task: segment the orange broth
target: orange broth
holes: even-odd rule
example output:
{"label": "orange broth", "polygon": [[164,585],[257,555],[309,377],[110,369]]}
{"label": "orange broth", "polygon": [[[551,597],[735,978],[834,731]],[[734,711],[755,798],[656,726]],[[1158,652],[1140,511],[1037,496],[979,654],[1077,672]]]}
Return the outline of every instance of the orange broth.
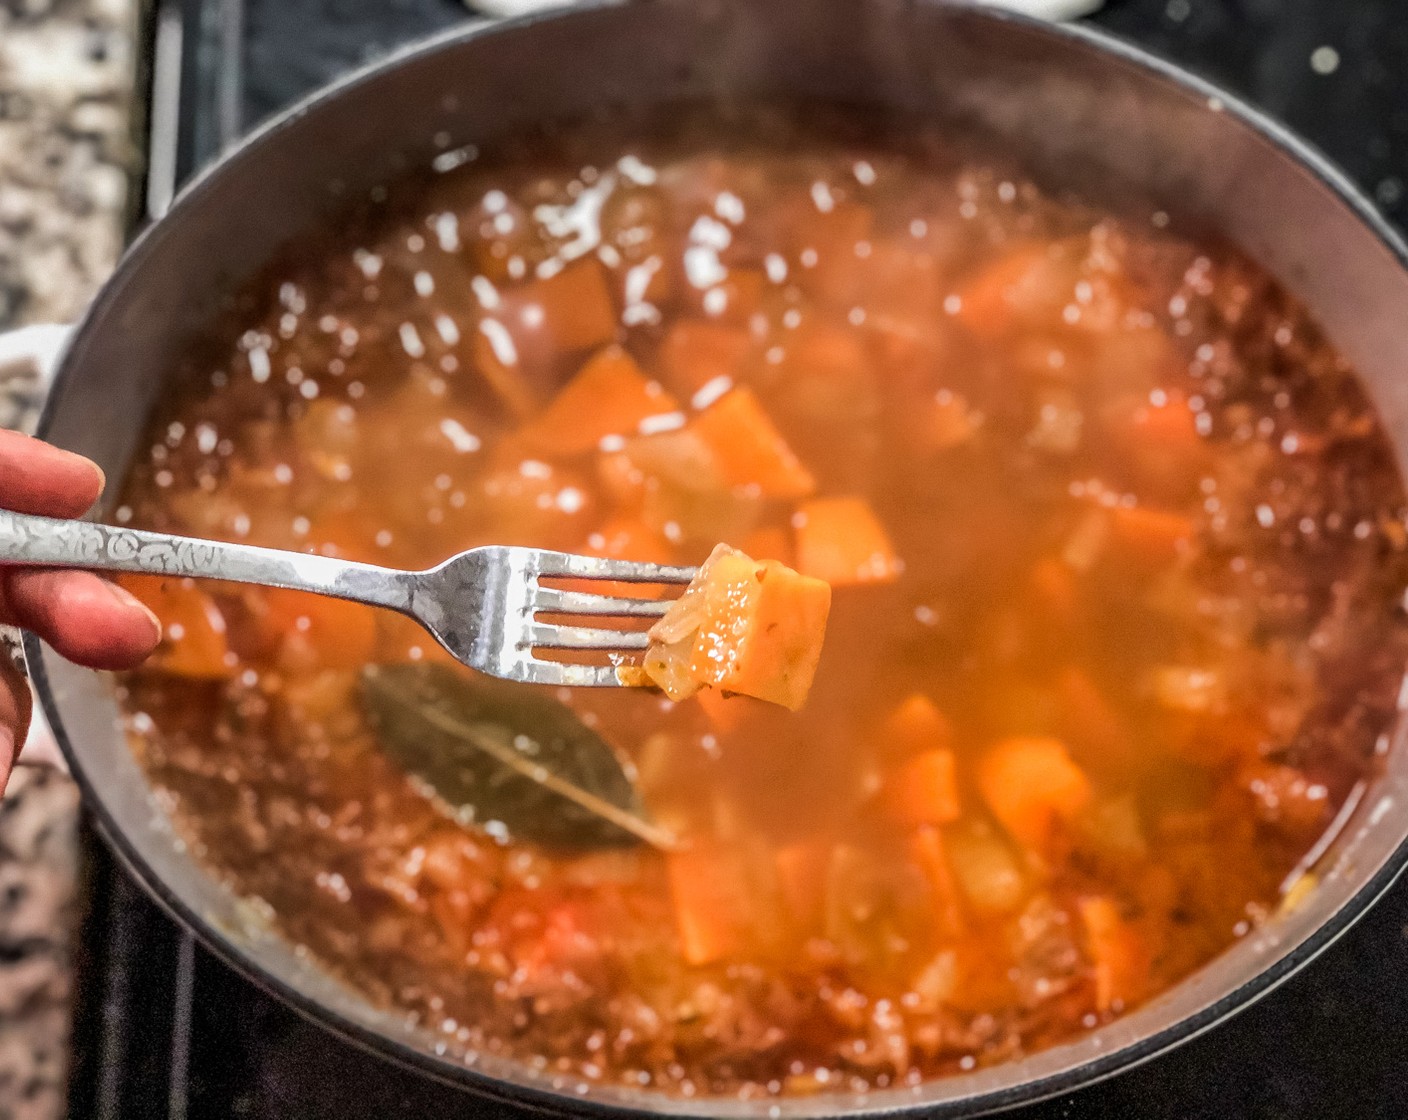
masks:
{"label": "orange broth", "polygon": [[720,540],[832,582],[831,620],[814,690],[800,713],[714,692],[676,705],[644,690],[581,691],[563,698],[633,762],[649,814],[684,842],[668,856],[648,847],[575,855],[508,840],[448,816],[383,753],[357,698],[362,666],[446,657],[408,620],[344,603],[232,586],[133,581],[167,623],[168,643],[121,684],[137,754],[204,862],[347,984],[441,1032],[452,1054],[493,1051],[563,1074],[687,1094],[780,1094],[899,1085],[1012,1059],[1094,1028],[1191,974],[1308,885],[1301,863],[1356,785],[1372,778],[1406,661],[1404,493],[1384,434],[1354,375],[1293,297],[1228,246],[1184,234],[1160,212],[1120,216],[1044,192],[951,136],[839,117],[707,113],[643,127],[569,127],[493,151],[447,153],[432,171],[380,189],[324,238],[292,246],[191,349],[125,487],[121,522],[420,569],[482,542],[698,564]]}

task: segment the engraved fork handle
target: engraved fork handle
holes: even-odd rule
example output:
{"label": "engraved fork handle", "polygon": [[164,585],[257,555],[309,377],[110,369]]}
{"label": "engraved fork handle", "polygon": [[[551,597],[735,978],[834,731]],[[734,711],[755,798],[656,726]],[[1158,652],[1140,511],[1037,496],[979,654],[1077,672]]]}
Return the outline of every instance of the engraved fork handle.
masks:
{"label": "engraved fork handle", "polygon": [[215,579],[306,591],[411,613],[415,573],[316,555],[143,531],[82,521],[55,519],[0,510],[0,563]]}

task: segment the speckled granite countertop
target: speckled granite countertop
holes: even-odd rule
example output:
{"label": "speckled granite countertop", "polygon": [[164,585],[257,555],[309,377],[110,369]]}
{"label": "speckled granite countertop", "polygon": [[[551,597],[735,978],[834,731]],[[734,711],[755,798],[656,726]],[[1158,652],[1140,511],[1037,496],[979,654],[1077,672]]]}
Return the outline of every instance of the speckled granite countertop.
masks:
{"label": "speckled granite countertop", "polygon": [[[131,145],[129,130],[138,0],[0,0],[0,331],[26,323],[70,321],[77,316],[121,251]],[[71,987],[70,948],[77,911],[77,792],[67,778],[49,769],[19,767],[0,806],[0,1120],[46,1120],[63,1115]],[[31,429],[38,414],[39,389],[32,371],[16,370],[0,378],[0,426]]]}

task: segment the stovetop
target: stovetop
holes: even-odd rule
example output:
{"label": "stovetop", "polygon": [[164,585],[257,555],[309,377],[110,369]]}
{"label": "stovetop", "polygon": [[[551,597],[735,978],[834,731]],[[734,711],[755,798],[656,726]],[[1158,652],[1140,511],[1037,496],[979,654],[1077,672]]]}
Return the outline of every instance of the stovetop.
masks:
{"label": "stovetop", "polygon": [[[80,990],[70,1114],[81,1120],[362,1120],[506,1117],[507,1112],[347,1045],[277,1003],[194,944],[114,864],[99,841],[90,838],[90,905],[80,950]],[[1008,1114],[1015,1120],[1270,1120],[1282,1118],[1399,1118],[1408,1114],[1408,886],[1405,881],[1324,955],[1246,1012],[1171,1053],[1095,1087]],[[1093,21],[1219,81],[1281,118],[1337,160],[1400,226],[1408,222],[1408,14],[1398,0],[1110,0]],[[150,6],[151,122],[148,210],[159,214],[177,185],[264,117],[342,72],[399,44],[461,22],[467,13],[458,0],[161,0]]]}

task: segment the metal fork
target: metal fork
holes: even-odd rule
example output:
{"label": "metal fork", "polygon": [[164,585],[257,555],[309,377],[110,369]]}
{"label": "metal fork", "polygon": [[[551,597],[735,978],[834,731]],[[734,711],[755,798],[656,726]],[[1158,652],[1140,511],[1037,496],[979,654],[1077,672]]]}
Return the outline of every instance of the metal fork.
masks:
{"label": "metal fork", "polygon": [[698,569],[656,565],[512,546],[485,546],[465,551],[426,571],[405,571],[322,556],[0,511],[0,563],[215,579],[310,592],[394,610],[415,619],[458,660],[482,672],[514,681],[567,686],[609,686],[625,684],[613,666],[552,661],[534,656],[534,649],[591,650],[625,653],[647,648],[646,632],[547,623],[538,617],[547,613],[607,618],[655,618],[666,612],[671,600],[624,598],[543,586],[543,577],[678,585],[690,583]]}

